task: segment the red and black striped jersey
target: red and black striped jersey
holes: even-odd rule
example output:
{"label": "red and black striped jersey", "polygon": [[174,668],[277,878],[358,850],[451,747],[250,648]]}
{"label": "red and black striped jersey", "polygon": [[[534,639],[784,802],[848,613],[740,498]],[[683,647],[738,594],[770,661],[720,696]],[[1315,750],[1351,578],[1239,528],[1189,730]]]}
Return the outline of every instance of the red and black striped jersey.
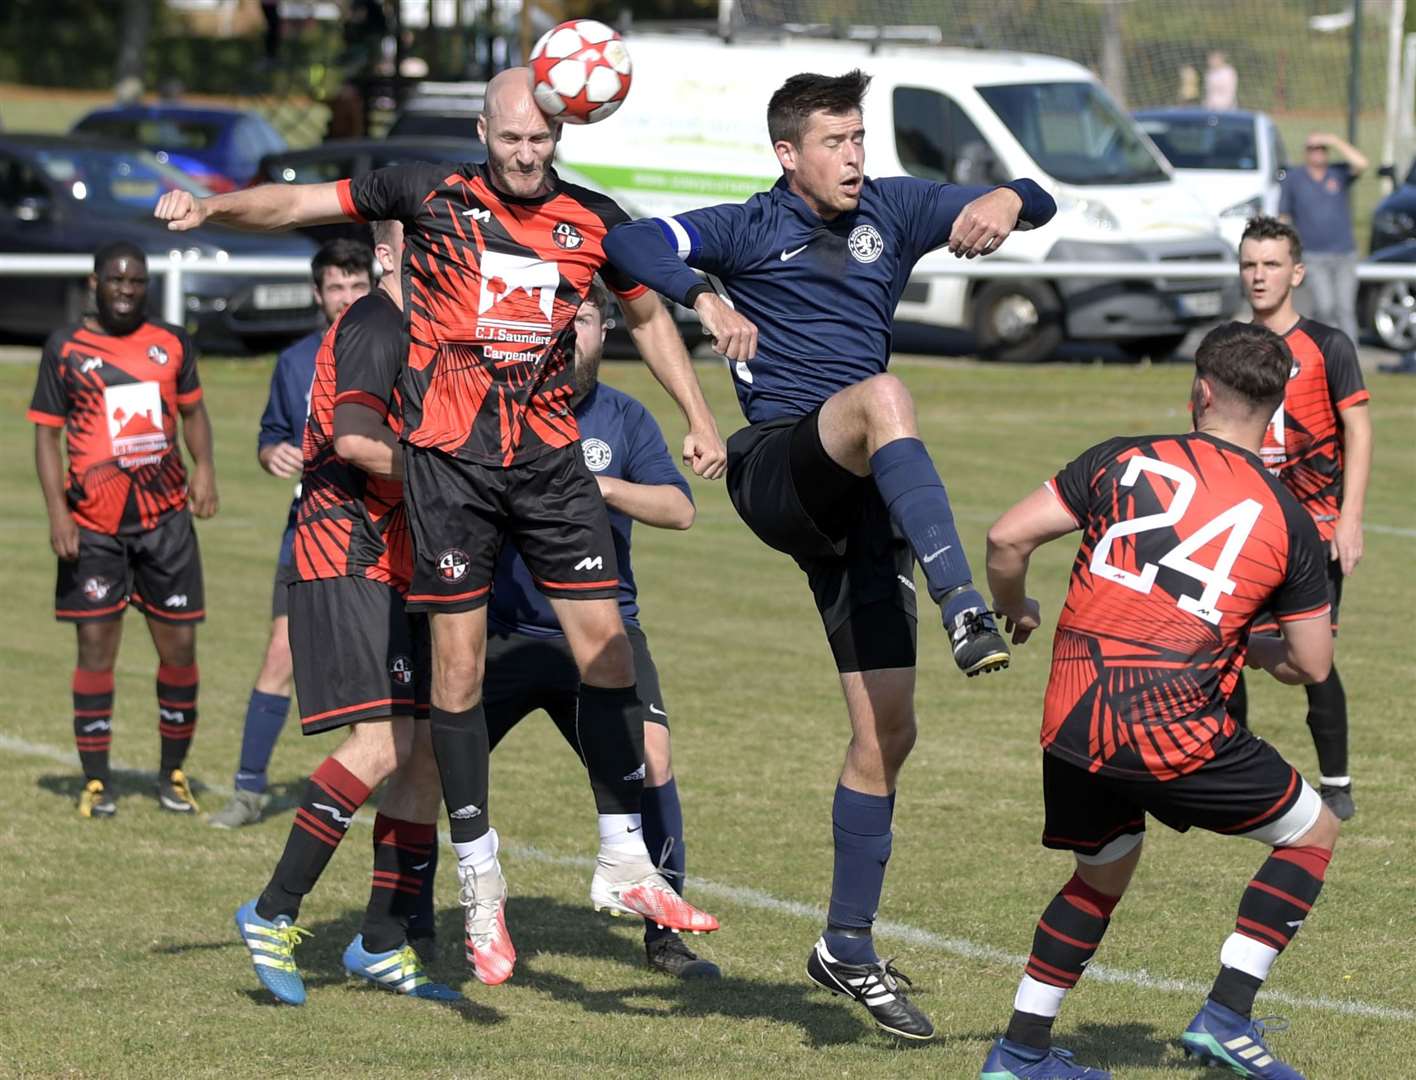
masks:
{"label": "red and black striped jersey", "polygon": [[1170,779],[1198,768],[1214,756],[1213,741],[1236,730],[1224,706],[1242,669],[1250,627],[1260,610],[1272,609],[1283,622],[1319,616],[1328,609],[1324,548],[1308,515],[1253,453],[1202,432],[1180,435],[1117,438],[1090,448],[1047,484],[1084,532],[1057,627],[1041,737],[1044,748],[1096,773]]}
{"label": "red and black striped jersey", "polygon": [[381,414],[395,435],[399,433],[398,380],[404,352],[402,317],[397,305],[379,289],[348,306],[325,333],[318,351],[303,442],[304,466],[294,542],[294,564],[300,581],[350,576],[384,582],[406,593],[412,570],[411,540],[400,481],[372,476],[341,458],[335,451],[334,414],[337,405],[354,402]]}
{"label": "red and black striped jersey", "polygon": [[344,213],[358,220],[399,219],[405,226],[403,275],[408,341],[407,364],[402,377],[404,441],[484,465],[509,466],[577,441],[578,430],[572,410],[573,318],[597,271],[618,296],[632,299],[647,290],[607,265],[601,242],[610,227],[628,218],[610,198],[556,179],[551,192],[538,198],[517,198],[495,190],[485,165],[465,165],[450,173],[445,165],[386,167],[338,186]]}
{"label": "red and black striped jersey", "polygon": [[202,399],[195,348],[184,330],[161,322],[145,322],[129,335],[115,336],[82,322],[54,332],[44,346],[28,419],[39,425],[66,428],[67,471],[66,490],[70,508],[81,527],[112,536],[150,531],[167,515],[187,505],[187,474],[177,442],[178,410]]}
{"label": "red and black striped jersey", "polygon": [[1344,443],[1341,410],[1369,401],[1353,343],[1341,330],[1302,317],[1284,337],[1294,358],[1283,404],[1276,411],[1265,434],[1261,455],[1269,469],[1278,475],[1316,522],[1320,537],[1327,541],[1333,537],[1342,499]]}

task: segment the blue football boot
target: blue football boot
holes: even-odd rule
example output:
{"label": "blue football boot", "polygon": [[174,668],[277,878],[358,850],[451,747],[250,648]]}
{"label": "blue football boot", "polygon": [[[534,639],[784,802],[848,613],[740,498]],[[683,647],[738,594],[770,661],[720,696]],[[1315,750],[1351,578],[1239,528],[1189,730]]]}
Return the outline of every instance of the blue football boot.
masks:
{"label": "blue football boot", "polygon": [[262,918],[256,912],[256,900],[250,900],[235,912],[236,928],[248,950],[256,973],[263,986],[284,1004],[301,1006],[307,999],[301,975],[293,959],[293,948],[310,932],[297,926],[286,916],[278,916],[273,922]]}
{"label": "blue football boot", "polygon": [[462,1001],[463,997],[459,992],[444,984],[432,981],[425,973],[420,959],[410,944],[406,944],[397,949],[378,954],[365,949],[361,934],[355,937],[343,954],[343,966],[348,974],[365,980],[378,987],[413,997],[446,1002]]}
{"label": "blue football boot", "polygon": [[[1207,999],[1180,1039],[1187,1056],[1192,1055],[1207,1063],[1226,1067],[1239,1076],[1267,1080],[1304,1080],[1303,1075],[1278,1059],[1263,1043],[1266,1021],[1246,1018],[1224,1006]],[[1287,1027],[1282,1021],[1268,1025],[1270,1030],[1280,1031]]]}
{"label": "blue football boot", "polygon": [[994,1043],[980,1073],[980,1080],[1111,1080],[1112,1074],[1108,1071],[1075,1064],[1071,1052],[1055,1047],[1045,1050],[1028,1046],[1000,1037]]}

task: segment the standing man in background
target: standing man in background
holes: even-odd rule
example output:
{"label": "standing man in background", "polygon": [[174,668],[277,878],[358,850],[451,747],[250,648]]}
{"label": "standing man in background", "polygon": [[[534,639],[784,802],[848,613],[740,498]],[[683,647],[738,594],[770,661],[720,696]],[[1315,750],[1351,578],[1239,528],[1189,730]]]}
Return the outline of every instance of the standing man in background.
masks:
{"label": "standing man in background", "polygon": [[[1288,169],[1282,184],[1279,214],[1296,228],[1306,254],[1306,279],[1312,291],[1312,318],[1338,328],[1355,344],[1359,337],[1356,317],[1357,257],[1352,225],[1349,188],[1368,167],[1369,161],[1357,148],[1333,133],[1312,133],[1306,139],[1303,167]],[[1329,162],[1330,149],[1342,155],[1342,163]]]}
{"label": "standing man in background", "polygon": [[313,289],[326,326],[291,345],[278,356],[258,437],[258,459],[262,469],[274,477],[297,481],[278,555],[271,607],[272,619],[265,657],[248,701],[232,799],[208,821],[218,828],[235,828],[259,821],[266,803],[267,767],[289,710],[292,665],[288,635],[288,586],[295,578],[293,549],[299,498],[299,479],[303,466],[302,444],[317,353],[326,328],[354,301],[369,293],[372,283],[373,250],[364,243],[342,237],[322,245],[312,261]]}

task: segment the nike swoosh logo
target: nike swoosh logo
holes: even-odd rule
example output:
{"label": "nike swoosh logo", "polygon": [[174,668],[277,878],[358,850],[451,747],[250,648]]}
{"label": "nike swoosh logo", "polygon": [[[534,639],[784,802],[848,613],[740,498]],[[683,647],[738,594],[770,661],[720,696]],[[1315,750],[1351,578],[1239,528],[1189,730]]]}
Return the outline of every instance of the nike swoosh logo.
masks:
{"label": "nike swoosh logo", "polygon": [[920,562],[927,563],[931,562],[939,556],[951,550],[952,545],[947,545],[922,558]]}
{"label": "nike swoosh logo", "polygon": [[642,827],[637,827],[627,828],[626,832],[630,834],[640,831]]}
{"label": "nike swoosh logo", "polygon": [[649,707],[650,714],[667,717],[668,714],[651,703]]}
{"label": "nike swoosh logo", "polygon": [[429,864],[430,860],[424,863],[415,865],[410,868],[415,871],[421,871],[427,868]]}
{"label": "nike swoosh logo", "polygon": [[780,260],[784,262],[788,261],[803,251],[808,245],[804,244],[796,249],[790,251],[784,250],[780,253]]}

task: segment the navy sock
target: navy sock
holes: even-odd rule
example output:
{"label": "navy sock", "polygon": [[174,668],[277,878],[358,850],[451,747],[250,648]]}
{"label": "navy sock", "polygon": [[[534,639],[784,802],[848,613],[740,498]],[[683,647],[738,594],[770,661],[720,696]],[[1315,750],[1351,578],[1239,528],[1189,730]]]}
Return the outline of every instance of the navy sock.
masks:
{"label": "navy sock", "polygon": [[[971,572],[964,549],[956,528],[946,490],[923,443],[918,438],[900,438],[884,445],[870,457],[870,467],[876,485],[894,523],[909,544],[924,574],[929,594],[936,603],[941,603],[948,594],[971,582]],[[973,595],[966,603],[951,602],[950,607],[976,606],[976,590],[966,590]],[[945,618],[952,619],[951,611],[945,610]]]}
{"label": "navy sock", "polygon": [[838,783],[833,804],[834,870],[827,929],[823,935],[827,948],[836,959],[849,963],[868,964],[878,961],[870,932],[877,912],[886,867],[891,851],[894,795],[880,796],[854,791]]}
{"label": "navy sock", "polygon": [[[661,786],[644,788],[641,803],[643,838],[651,859],[658,866],[662,857],[666,880],[682,896],[686,863],[682,812],[675,780],[671,779]],[[651,941],[672,934],[672,930],[659,928],[653,921],[645,919],[645,941]],[[672,843],[667,857],[663,857],[665,844],[671,839]]]}
{"label": "navy sock", "polygon": [[261,692],[253,689],[250,695],[243,729],[239,765],[234,781],[235,788],[260,793],[267,788],[267,770],[274,748],[287,717],[290,703],[290,697]]}

